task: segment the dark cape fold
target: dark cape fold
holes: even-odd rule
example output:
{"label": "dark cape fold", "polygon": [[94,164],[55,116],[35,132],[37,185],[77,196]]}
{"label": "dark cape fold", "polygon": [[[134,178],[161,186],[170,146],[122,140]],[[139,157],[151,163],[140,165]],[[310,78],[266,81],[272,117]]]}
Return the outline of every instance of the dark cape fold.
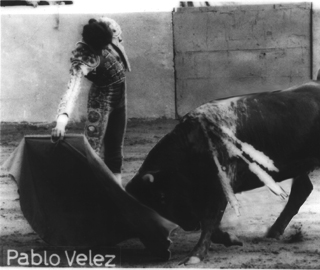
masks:
{"label": "dark cape fold", "polygon": [[25,137],[3,166],[16,181],[19,189],[21,210],[29,223],[44,241],[55,246],[78,246],[85,247],[114,245],[130,238],[139,237],[145,246],[155,255],[166,259],[170,257],[169,247],[171,242],[168,235],[178,226],[167,220],[151,209],[140,203],[123,189],[117,182],[113,174],[105,164],[96,154],[90,146],[86,138],[82,135],[68,135],[62,140],[52,144],[50,135],[38,136],[25,136]]}

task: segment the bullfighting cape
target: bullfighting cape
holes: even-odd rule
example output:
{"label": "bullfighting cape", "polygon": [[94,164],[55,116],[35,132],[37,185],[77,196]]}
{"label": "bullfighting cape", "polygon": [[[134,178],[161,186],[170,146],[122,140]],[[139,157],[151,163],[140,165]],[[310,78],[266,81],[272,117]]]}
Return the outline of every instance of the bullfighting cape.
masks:
{"label": "bullfighting cape", "polygon": [[143,205],[125,191],[116,181],[114,176],[105,164],[95,153],[83,135],[69,135],[55,143],[51,143],[51,136],[45,135],[43,136],[26,136],[8,159],[3,166],[14,177],[19,189],[21,210],[32,227],[44,241],[51,245],[58,246],[110,246],[130,238],[139,237],[143,244],[154,254],[165,259],[170,258],[169,246],[171,242],[168,237],[176,225],[165,219],[155,212]]}

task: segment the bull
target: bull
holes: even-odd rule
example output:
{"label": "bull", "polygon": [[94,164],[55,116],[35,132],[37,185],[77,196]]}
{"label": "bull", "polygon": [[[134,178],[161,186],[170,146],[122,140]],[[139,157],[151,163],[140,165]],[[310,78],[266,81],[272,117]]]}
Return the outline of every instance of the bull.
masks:
{"label": "bull", "polygon": [[[201,229],[201,235],[199,241],[182,263],[187,264],[195,264],[204,259],[211,243],[219,243],[228,246],[242,244],[237,238],[220,229],[219,225],[228,203],[228,201],[239,215],[239,205],[235,193],[254,189],[266,185],[274,193],[288,200],[285,207],[275,222],[268,230],[267,237],[276,238],[282,235],[286,227],[310,194],[313,188],[308,173],[320,165],[320,81],[313,81],[303,85],[285,90],[257,93],[220,99],[205,104],[185,115],[173,130],[161,139],[150,152],[134,177],[126,186],[126,190],[140,201],[187,231]],[[293,177],[290,195],[287,195],[277,183]]]}

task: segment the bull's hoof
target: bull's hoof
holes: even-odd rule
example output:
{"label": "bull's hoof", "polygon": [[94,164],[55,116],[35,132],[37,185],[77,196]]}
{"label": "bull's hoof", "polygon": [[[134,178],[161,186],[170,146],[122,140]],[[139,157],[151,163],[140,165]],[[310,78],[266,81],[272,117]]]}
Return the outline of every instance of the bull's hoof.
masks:
{"label": "bull's hoof", "polygon": [[243,246],[243,244],[238,238],[238,237],[232,234],[226,233],[228,232],[217,231],[216,234],[212,235],[211,240],[212,243],[217,244],[222,244],[227,247],[234,246]]}
{"label": "bull's hoof", "polygon": [[266,236],[268,238],[269,238],[278,239],[276,240],[280,239],[281,235],[281,233],[277,230],[272,228],[272,227],[267,231]]}
{"label": "bull's hoof", "polygon": [[190,256],[192,257],[188,257],[184,259],[184,260],[179,263],[179,265],[192,265],[197,264],[201,262],[201,259],[199,257],[195,256]]}
{"label": "bull's hoof", "polygon": [[224,243],[223,243],[226,247],[235,246],[243,246],[243,243],[239,240],[237,236],[230,234],[229,235],[229,241],[227,241]]}

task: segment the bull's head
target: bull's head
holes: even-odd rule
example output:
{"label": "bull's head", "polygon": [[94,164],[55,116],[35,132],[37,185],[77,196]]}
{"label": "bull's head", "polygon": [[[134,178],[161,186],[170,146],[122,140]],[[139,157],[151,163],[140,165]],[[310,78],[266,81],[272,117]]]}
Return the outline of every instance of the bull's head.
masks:
{"label": "bull's head", "polygon": [[186,230],[192,230],[198,227],[199,221],[194,206],[192,192],[192,187],[193,181],[190,179],[189,168],[193,165],[188,162],[188,156],[179,143],[175,134],[170,133],[163,138],[150,152],[138,172],[130,182],[126,185],[126,190],[138,200],[142,203],[158,212],[162,216],[176,223]]}

